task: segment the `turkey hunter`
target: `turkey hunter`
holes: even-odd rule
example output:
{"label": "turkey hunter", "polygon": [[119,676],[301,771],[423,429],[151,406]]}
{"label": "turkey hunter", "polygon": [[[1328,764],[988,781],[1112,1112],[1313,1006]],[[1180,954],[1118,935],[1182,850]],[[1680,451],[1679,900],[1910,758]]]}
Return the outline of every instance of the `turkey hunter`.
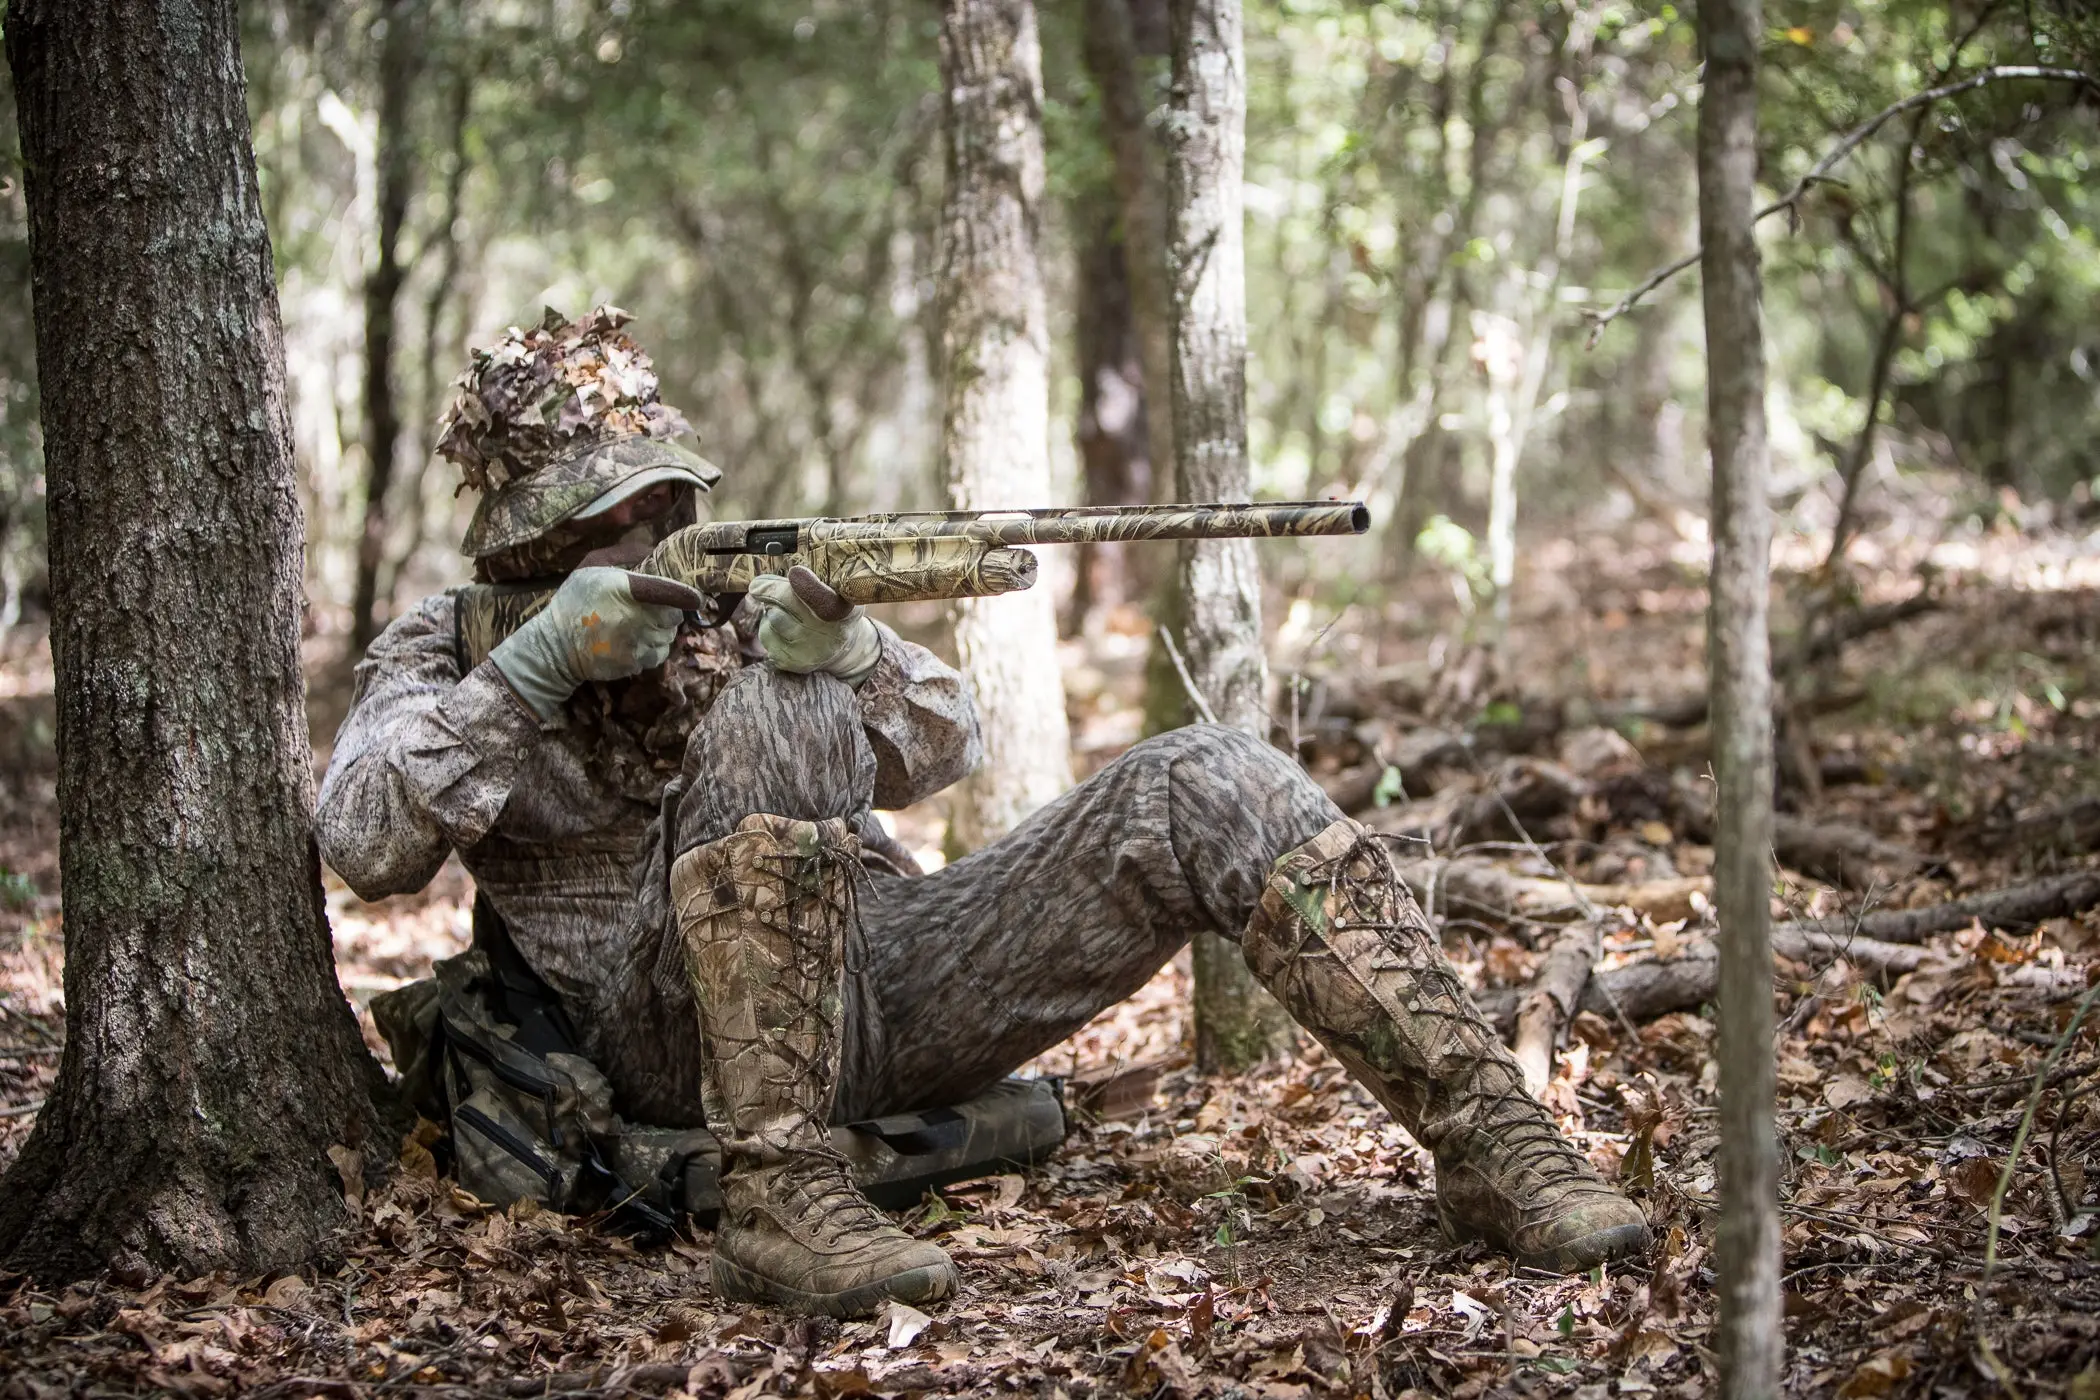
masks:
{"label": "turkey hunter", "polygon": [[981,761],[976,713],[960,675],[869,616],[776,576],[754,581],[744,612],[750,630],[686,628],[678,609],[635,603],[621,567],[694,515],[720,471],[674,441],[686,428],[617,311],[603,307],[573,325],[556,316],[472,355],[437,445],[481,496],[462,545],[480,582],[559,583],[552,603],[475,665],[463,654],[459,597],[432,595],[390,624],[365,655],[320,795],[319,838],[330,865],[366,899],[420,889],[455,850],[517,950],[555,994],[630,1118],[713,1130],[724,1152],[712,1278],[723,1298],[845,1316],[953,1295],[955,1263],[866,1203],[831,1144],[826,1124],[955,1102],[978,1093],[1140,987],[1200,929],[1236,940],[1254,973],[1435,1157],[1438,1219],[1452,1238],[1481,1238],[1531,1268],[1580,1271],[1645,1245],[1642,1211],[1599,1178],[1524,1087],[1517,1065],[1473,1005],[1377,837],[1341,812],[1291,758],[1243,732],[1200,724],[1148,739],[984,849],[923,875],[870,816],[938,793]]}

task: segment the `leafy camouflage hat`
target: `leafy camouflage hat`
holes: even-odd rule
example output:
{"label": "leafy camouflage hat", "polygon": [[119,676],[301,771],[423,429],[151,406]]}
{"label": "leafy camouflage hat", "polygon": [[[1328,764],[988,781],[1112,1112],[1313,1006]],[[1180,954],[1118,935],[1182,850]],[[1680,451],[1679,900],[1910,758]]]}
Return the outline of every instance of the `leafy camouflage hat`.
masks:
{"label": "leafy camouflage hat", "polygon": [[658,399],[658,380],[647,354],[620,329],[632,318],[616,307],[600,306],[574,324],[549,307],[541,324],[525,332],[512,327],[494,347],[474,350],[469,368],[454,382],[455,397],[440,426],[437,450],[462,469],[463,486],[483,493],[461,546],[476,560],[516,548],[607,501],[663,481],[680,481],[706,491],[720,478],[719,470],[670,438],[690,430],[682,415]]}

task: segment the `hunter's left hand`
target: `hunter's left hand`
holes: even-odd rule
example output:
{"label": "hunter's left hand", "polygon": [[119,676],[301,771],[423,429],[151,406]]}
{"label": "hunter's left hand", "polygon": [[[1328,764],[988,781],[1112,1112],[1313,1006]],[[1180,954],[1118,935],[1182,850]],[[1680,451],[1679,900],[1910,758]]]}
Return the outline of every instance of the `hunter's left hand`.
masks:
{"label": "hunter's left hand", "polygon": [[856,687],[866,679],[882,656],[881,638],[873,622],[860,608],[845,601],[810,569],[796,564],[786,576],[763,575],[753,580],[747,594],[762,613],[757,636],[775,668],[793,674],[828,673]]}

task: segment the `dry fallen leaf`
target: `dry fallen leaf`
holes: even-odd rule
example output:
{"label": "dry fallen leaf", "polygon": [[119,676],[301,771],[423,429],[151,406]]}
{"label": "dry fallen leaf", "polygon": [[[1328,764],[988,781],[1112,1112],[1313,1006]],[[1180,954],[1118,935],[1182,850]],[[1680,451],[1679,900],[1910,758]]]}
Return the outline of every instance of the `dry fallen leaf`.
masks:
{"label": "dry fallen leaf", "polygon": [[1910,1375],[1911,1363],[1907,1357],[1899,1353],[1889,1353],[1872,1358],[1860,1365],[1837,1393],[1839,1400],[1860,1400],[1864,1397],[1876,1397],[1889,1394],[1896,1384]]}
{"label": "dry fallen leaf", "polygon": [[295,1308],[310,1291],[309,1286],[300,1276],[294,1274],[275,1280],[264,1290],[263,1299],[269,1306],[285,1309]]}
{"label": "dry fallen leaf", "polygon": [[888,1334],[887,1345],[890,1350],[899,1350],[910,1346],[934,1321],[930,1316],[907,1304],[893,1301],[886,1315]]}

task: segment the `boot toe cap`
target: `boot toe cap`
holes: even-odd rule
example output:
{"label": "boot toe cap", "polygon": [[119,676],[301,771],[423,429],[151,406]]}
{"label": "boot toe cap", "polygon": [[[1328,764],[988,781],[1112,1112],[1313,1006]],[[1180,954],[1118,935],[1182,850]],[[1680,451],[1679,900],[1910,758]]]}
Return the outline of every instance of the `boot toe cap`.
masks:
{"label": "boot toe cap", "polygon": [[1651,1241],[1646,1220],[1638,1205],[1615,1192],[1599,1191],[1584,1201],[1556,1211],[1518,1231],[1513,1250],[1523,1266],[1563,1275],[1580,1272],[1643,1251]]}

